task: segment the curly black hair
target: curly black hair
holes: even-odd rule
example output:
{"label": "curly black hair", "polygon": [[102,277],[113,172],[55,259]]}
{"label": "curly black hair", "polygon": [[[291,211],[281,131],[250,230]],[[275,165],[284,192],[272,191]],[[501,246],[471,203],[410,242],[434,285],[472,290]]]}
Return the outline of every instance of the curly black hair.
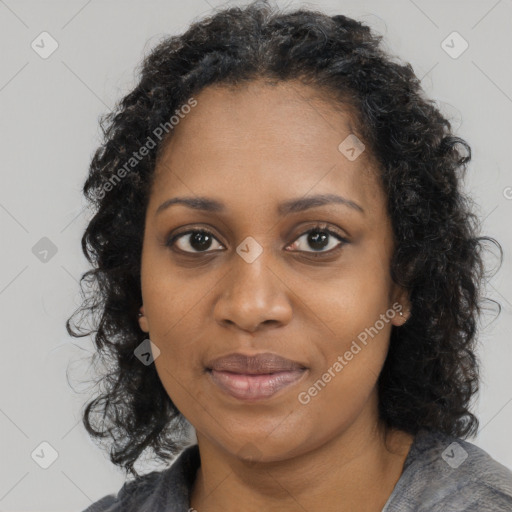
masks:
{"label": "curly black hair", "polygon": [[[501,245],[492,238],[477,236],[481,228],[471,200],[462,191],[463,177],[472,152],[467,142],[452,133],[451,124],[424,93],[411,65],[389,55],[381,46],[382,36],[374,33],[365,24],[342,15],[329,16],[321,12],[302,8],[288,13],[260,0],[247,6],[225,8],[192,23],[182,35],[166,37],[153,48],[141,63],[137,86],[100,120],[104,140],[93,156],[83,192],[95,213],[82,236],[82,249],[92,268],[81,276],[82,304],[65,323],[70,336],[81,337],[94,333],[95,357],[107,363],[97,382],[104,388],[83,410],[83,422],[89,434],[97,440],[107,439],[111,462],[138,476],[134,464],[146,448],[162,461],[173,459],[183,449],[186,422],[162,386],[154,364],[145,366],[134,355],[135,348],[147,337],[138,325],[137,314],[142,302],[140,269],[145,216],[156,163],[172,131],[171,117],[179,114],[192,97],[210,84],[239,86],[260,78],[272,81],[298,80],[325,93],[333,105],[347,105],[354,113],[355,129],[378,164],[378,176],[385,192],[396,244],[390,268],[392,280],[409,290],[412,316],[404,326],[392,328],[389,352],[378,381],[379,414],[385,425],[414,434],[424,428],[462,437],[476,434],[479,420],[470,411],[470,403],[479,386],[479,363],[474,351],[479,318],[482,311],[482,284],[487,275],[482,254],[487,241],[498,247],[502,259]],[[76,314],[96,314],[94,329],[74,331],[69,324]]]}

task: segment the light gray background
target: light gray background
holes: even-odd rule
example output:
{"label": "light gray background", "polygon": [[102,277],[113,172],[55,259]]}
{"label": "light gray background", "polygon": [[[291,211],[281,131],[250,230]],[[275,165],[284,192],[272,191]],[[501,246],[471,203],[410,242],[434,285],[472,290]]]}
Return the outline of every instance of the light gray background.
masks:
{"label": "light gray background", "polygon": [[[88,438],[78,416],[88,395],[72,392],[65,373],[69,365],[76,391],[85,390],[76,383],[78,373],[87,376],[88,368],[83,360],[91,350],[90,340],[69,338],[63,324],[79,302],[77,279],[88,268],[79,246],[88,215],[80,191],[92,153],[99,142],[98,116],[109,108],[134,85],[134,67],[161,36],[183,31],[194,19],[225,3],[216,0],[160,1],[97,0],[49,1],[0,0],[0,38],[1,48],[0,87],[1,164],[0,217],[2,240],[0,279],[0,303],[2,334],[0,426],[1,432],[0,509],[4,511],[80,511],[105,494],[119,490],[124,477]],[[504,306],[501,316],[481,333],[479,353],[482,361],[482,389],[475,410],[481,421],[481,429],[474,443],[488,451],[496,459],[512,469],[512,445],[509,432],[512,422],[511,355],[512,270],[511,253],[512,176],[510,163],[512,100],[512,0],[450,1],[443,0],[327,1],[282,3],[278,5],[317,7],[331,14],[344,14],[366,22],[385,36],[387,48],[412,64],[428,95],[436,99],[474,151],[466,186],[479,204],[485,233],[498,239],[505,250],[505,262],[499,274],[491,280],[486,293]],[[49,32],[60,46],[51,56],[43,60],[30,46],[43,30]],[[58,452],[58,459],[47,469],[40,468],[30,455],[45,440]],[[469,48],[455,60],[440,45],[455,30],[469,43]],[[42,237],[50,238],[58,251],[44,263],[32,251]]]}

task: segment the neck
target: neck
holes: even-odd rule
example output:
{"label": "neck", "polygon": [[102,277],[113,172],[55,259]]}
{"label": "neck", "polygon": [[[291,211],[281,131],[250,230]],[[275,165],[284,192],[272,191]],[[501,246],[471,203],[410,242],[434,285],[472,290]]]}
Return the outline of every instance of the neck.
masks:
{"label": "neck", "polygon": [[401,474],[404,462],[414,437],[396,430],[387,430],[378,423],[363,429],[360,421],[356,421],[349,428],[322,445],[283,460],[252,462],[243,460],[197,433],[201,462],[191,496],[191,507],[201,512],[238,512],[241,507],[248,512],[265,510],[284,512],[302,510],[317,510],[321,504],[323,510],[374,512],[381,512]]}

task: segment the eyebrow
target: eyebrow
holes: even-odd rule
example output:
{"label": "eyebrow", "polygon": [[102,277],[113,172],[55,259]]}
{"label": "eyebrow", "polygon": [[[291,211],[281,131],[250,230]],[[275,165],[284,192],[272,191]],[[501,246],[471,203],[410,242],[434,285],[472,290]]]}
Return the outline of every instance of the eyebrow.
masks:
{"label": "eyebrow", "polygon": [[[308,209],[333,203],[345,205],[361,213],[365,213],[364,209],[358,204],[353,201],[338,195],[332,194],[321,194],[312,196],[290,200],[283,202],[278,205],[277,211],[280,216],[304,211]],[[175,197],[165,201],[156,209],[155,216],[173,205],[180,204],[196,210],[215,213],[224,212],[226,209],[224,204],[212,198],[204,197]]]}

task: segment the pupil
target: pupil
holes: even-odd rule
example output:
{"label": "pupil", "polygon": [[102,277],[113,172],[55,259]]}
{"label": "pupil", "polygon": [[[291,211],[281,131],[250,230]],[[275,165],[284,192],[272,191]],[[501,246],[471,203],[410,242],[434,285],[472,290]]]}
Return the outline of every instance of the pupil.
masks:
{"label": "pupil", "polygon": [[211,244],[211,237],[207,234],[203,232],[195,232],[191,238],[190,244],[194,249],[199,250],[204,250],[209,248]]}
{"label": "pupil", "polygon": [[328,244],[327,239],[329,235],[324,232],[320,231],[312,231],[308,237],[308,241],[314,249],[321,249],[327,245]]}

